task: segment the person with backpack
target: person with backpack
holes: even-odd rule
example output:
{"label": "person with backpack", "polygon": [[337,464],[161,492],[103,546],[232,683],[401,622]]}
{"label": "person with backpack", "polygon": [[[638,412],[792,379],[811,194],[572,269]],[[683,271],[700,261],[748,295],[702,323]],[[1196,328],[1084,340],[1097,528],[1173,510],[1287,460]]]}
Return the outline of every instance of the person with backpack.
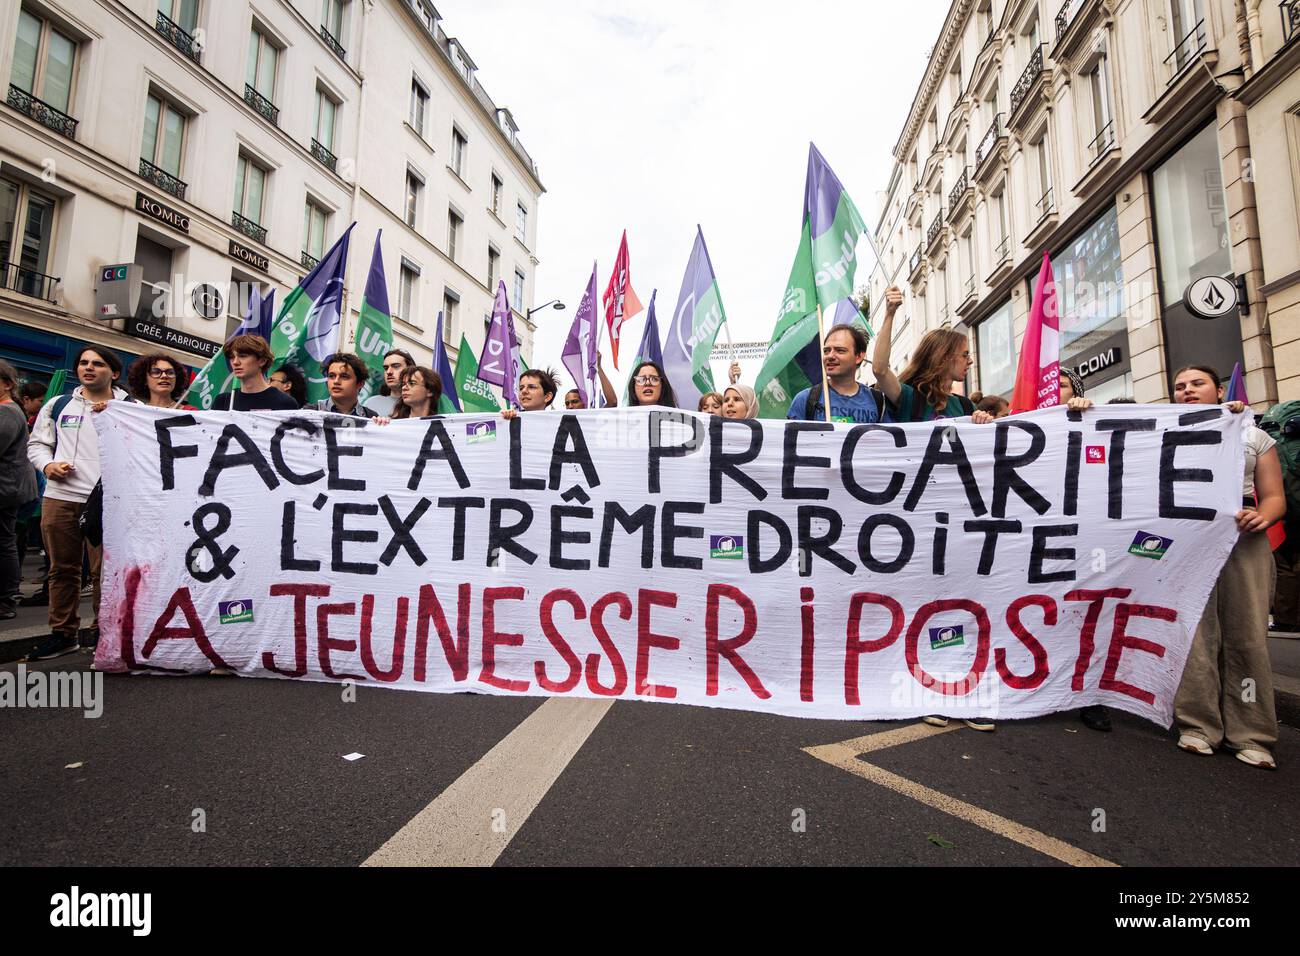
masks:
{"label": "person with backpack", "polygon": [[873,370],[878,386],[888,401],[895,423],[908,423],[970,417],[979,425],[993,420],[992,416],[976,408],[969,398],[953,393],[953,382],[964,382],[973,364],[967,337],[954,329],[934,329],[923,337],[912,360],[900,376],[891,369],[893,321],[903,298],[902,293],[896,286],[886,291],[887,308],[877,339],[873,361]]}
{"label": "person with backpack", "polygon": [[[855,325],[838,325],[825,336],[823,348],[823,366],[829,392],[832,422],[855,424],[873,424],[884,420],[885,400],[878,391],[863,385],[857,379],[858,371],[866,360],[870,340],[865,330]],[[787,413],[787,420],[826,421],[825,396],[822,385],[818,383],[795,396]]]}
{"label": "person with backpack", "polygon": [[[873,372],[880,390],[888,401],[894,423],[910,423],[970,417],[975,424],[987,424],[995,420],[993,415],[975,408],[969,398],[952,393],[953,383],[964,381],[973,363],[967,337],[952,329],[934,329],[923,337],[912,360],[900,377],[891,368],[893,321],[903,299],[902,291],[892,286],[886,293],[886,312],[877,337],[873,363]],[[982,716],[964,720],[968,728],[982,732],[993,732],[996,726],[993,718]],[[950,719],[942,715],[928,715],[922,719],[931,726],[946,727]]]}
{"label": "person with backpack", "polygon": [[21,567],[18,555],[16,522],[19,509],[37,496],[36,474],[27,458],[28,431],[25,414],[17,401],[19,384],[17,372],[10,363],[0,360],[0,620],[12,620],[17,614],[16,605],[21,577]]}
{"label": "person with backpack", "polygon": [[[39,412],[28,446],[28,461],[43,473],[47,482],[42,505],[42,532],[49,561],[49,621],[51,632],[29,656],[29,660],[46,660],[76,651],[81,635],[93,642],[98,640],[98,609],[100,593],[101,549],[87,546],[78,523],[88,498],[100,478],[99,442],[90,417],[94,409],[112,400],[130,401],[128,393],[114,384],[122,374],[122,363],[114,351],[87,345],[78,355],[74,366],[80,384],[71,394],[52,399]],[[88,551],[93,588],[92,623],[82,632],[79,611],[83,555]]]}
{"label": "person with backpack", "polygon": [[1277,582],[1272,608],[1272,621],[1269,628],[1270,634],[1294,634],[1300,631],[1300,400],[1275,405],[1259,422],[1259,428],[1275,441],[1283,476],[1287,514],[1284,525],[1285,539],[1274,551]]}

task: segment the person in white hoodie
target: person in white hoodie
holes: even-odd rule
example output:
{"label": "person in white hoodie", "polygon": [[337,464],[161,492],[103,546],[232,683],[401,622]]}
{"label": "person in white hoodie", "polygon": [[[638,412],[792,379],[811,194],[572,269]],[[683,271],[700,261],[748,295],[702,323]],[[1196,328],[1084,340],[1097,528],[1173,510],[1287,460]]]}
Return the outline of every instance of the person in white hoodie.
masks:
{"label": "person in white hoodie", "polygon": [[81,636],[79,610],[83,550],[88,550],[93,586],[93,618],[86,635],[92,641],[97,640],[100,591],[101,549],[89,545],[82,536],[78,521],[88,498],[101,476],[97,435],[91,420],[92,412],[111,400],[130,400],[127,392],[113,385],[122,375],[122,361],[110,350],[87,346],[78,354],[75,367],[80,386],[69,396],[59,396],[44,405],[36,419],[28,446],[28,459],[48,479],[42,504],[42,534],[49,560],[49,621],[51,633],[29,656],[28,660],[46,660],[76,651]]}

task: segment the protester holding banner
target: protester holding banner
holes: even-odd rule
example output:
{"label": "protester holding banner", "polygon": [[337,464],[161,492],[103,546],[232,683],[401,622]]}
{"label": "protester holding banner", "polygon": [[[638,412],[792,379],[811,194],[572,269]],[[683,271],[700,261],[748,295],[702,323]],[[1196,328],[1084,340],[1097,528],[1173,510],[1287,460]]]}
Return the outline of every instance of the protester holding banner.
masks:
{"label": "protester holding banner", "polygon": [[1062,405],[1067,405],[1075,397],[1085,397],[1085,388],[1082,377],[1075,370],[1062,365],[1060,383],[1060,401]]}
{"label": "protester holding banner", "polygon": [[421,419],[432,417],[437,414],[443,388],[441,378],[437,372],[425,367],[412,366],[401,371],[397,392],[401,396],[393,411],[392,420]]}
{"label": "protester holding banner", "polygon": [[746,419],[754,419],[758,417],[759,405],[757,396],[753,389],[744,385],[733,385],[724,392],[722,417],[733,420]]}
{"label": "protester holding banner", "polygon": [[364,402],[365,407],[379,415],[396,418],[394,411],[401,397],[401,382],[403,374],[406,370],[416,367],[416,361],[410,353],[402,349],[392,349],[385,355],[382,363],[384,383],[377,395],[373,395]]}
{"label": "protester holding banner", "polygon": [[995,420],[1008,417],[1010,413],[1010,404],[1008,400],[999,396],[994,395],[983,397],[976,403],[977,411],[985,412]]}
{"label": "protester holding banner", "polygon": [[88,551],[93,590],[92,624],[85,630],[88,638],[97,641],[102,551],[85,543],[78,521],[88,498],[101,476],[97,433],[90,420],[91,407],[114,400],[129,401],[129,393],[113,385],[122,375],[122,363],[113,351],[86,346],[78,354],[75,365],[80,385],[70,396],[55,397],[41,409],[28,446],[28,459],[48,480],[42,506],[42,531],[49,560],[49,621],[51,633],[29,656],[30,661],[50,659],[76,651],[81,632],[79,615],[83,554]]}
{"label": "protester holding banner", "polygon": [[586,406],[583,401],[581,393],[576,389],[572,389],[567,392],[565,396],[565,406],[566,410],[584,410]]}
{"label": "protester holding banner", "polygon": [[234,337],[223,346],[223,354],[233,374],[239,381],[239,390],[218,395],[212,404],[212,411],[294,411],[299,407],[289,395],[277,388],[273,388],[266,374],[275,358],[266,340],[257,335],[243,334]]}
{"label": "protester holding banner", "polygon": [[[833,422],[856,424],[873,424],[882,420],[882,405],[877,394],[856,380],[858,372],[865,360],[870,341],[865,329],[855,325],[838,325],[826,335],[823,353],[823,370],[828,380],[831,409],[830,417]],[[786,417],[790,420],[826,421],[824,389],[820,383],[798,393],[791,403]],[[901,302],[901,296],[896,305],[891,301],[890,308],[896,310]]]}
{"label": "protester holding banner", "polygon": [[[1277,769],[1271,752],[1279,737],[1267,636],[1275,570],[1267,529],[1286,516],[1285,491],[1275,441],[1253,425],[1245,431],[1245,468],[1242,509],[1236,516],[1240,536],[1214,586],[1194,640],[1175,701],[1175,714],[1180,735],[1178,747],[1189,752],[1209,756],[1221,744],[1236,752],[1238,759],[1256,768]],[[1175,374],[1174,402],[1210,406],[1220,403],[1225,393],[1219,374],[1207,366],[1191,366]],[[1245,412],[1245,404],[1234,402],[1226,406],[1236,415]]]}
{"label": "protester holding banner", "polygon": [[15,400],[19,386],[17,371],[7,362],[0,359],[0,621],[15,618],[21,575],[21,564],[19,559],[17,519],[18,510],[37,496],[37,485],[34,471],[28,459],[28,431],[23,410]]}
{"label": "protester holding banner", "polygon": [[701,398],[697,409],[700,413],[721,416],[723,411],[724,398],[719,392],[707,392]]}
{"label": "protester holding banner", "polygon": [[183,400],[189,388],[189,376],[185,368],[173,358],[163,353],[155,353],[139,357],[128,369],[128,389],[132,397],[143,404],[158,408],[194,410],[194,406],[185,404]]}
{"label": "protester holding banner", "polygon": [[656,361],[643,361],[634,370],[629,384],[628,401],[629,407],[654,406],[677,408],[677,403],[673,389],[664,370]]}
{"label": "protester holding banner", "polygon": [[378,419],[382,417],[371,409],[359,403],[360,393],[369,376],[369,371],[363,360],[355,354],[339,352],[329,356],[321,362],[321,371],[325,375],[330,397],[319,401],[314,407],[318,410],[351,417]]}
{"label": "protester holding banner", "polygon": [[[559,385],[555,372],[549,369],[543,370],[531,369],[520,375],[517,389],[521,408],[523,412],[543,411],[550,407],[558,393]],[[513,409],[506,408],[501,415],[507,420],[513,420],[519,414]]]}
{"label": "protester holding banner", "polygon": [[305,375],[297,365],[286,363],[272,373],[269,384],[287,394],[296,402],[300,409],[307,401],[307,383]]}

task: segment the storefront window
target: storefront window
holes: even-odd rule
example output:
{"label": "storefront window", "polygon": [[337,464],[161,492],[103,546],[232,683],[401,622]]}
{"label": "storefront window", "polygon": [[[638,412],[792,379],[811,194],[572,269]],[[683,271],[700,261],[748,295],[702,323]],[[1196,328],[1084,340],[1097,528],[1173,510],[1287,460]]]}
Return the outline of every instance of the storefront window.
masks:
{"label": "storefront window", "polygon": [[1230,274],[1232,270],[1225,195],[1215,127],[1210,124],[1166,162],[1154,170],[1152,177],[1163,301],[1166,308],[1182,300],[1187,289],[1194,280],[1206,276]]}
{"label": "storefront window", "polygon": [[1061,252],[1052,262],[1060,312],[1061,358],[1062,364],[1073,365],[1079,357],[1093,350],[1112,336],[1126,331],[1124,281],[1116,209],[1111,207]]}
{"label": "storefront window", "polygon": [[980,389],[984,395],[1009,395],[1013,389],[1017,362],[1012,307],[1009,301],[977,327]]}

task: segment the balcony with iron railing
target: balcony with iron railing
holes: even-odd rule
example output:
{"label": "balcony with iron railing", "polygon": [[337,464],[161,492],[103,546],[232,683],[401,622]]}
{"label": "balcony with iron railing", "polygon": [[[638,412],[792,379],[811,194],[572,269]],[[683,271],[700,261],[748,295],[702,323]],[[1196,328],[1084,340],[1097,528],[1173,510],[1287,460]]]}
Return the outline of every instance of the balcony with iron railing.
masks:
{"label": "balcony with iron railing", "polygon": [[25,296],[50,302],[55,302],[54,288],[62,279],[49,276],[32,269],[24,267],[17,263],[3,262],[0,266],[4,289]]}
{"label": "balcony with iron railing", "polygon": [[201,46],[192,35],[187,32],[163,13],[159,11],[156,16],[155,28],[157,32],[167,38],[171,44],[195,62],[200,62]]}
{"label": "balcony with iron railing", "polygon": [[324,24],[319,27],[320,37],[335,55],[341,60],[346,60],[346,52],[338,40]]}
{"label": "balcony with iron railing", "polygon": [[923,250],[921,246],[918,246],[911,257],[909,264],[909,276],[914,282],[918,275],[924,261]]}
{"label": "balcony with iron railing", "polygon": [[244,235],[262,244],[266,244],[267,229],[236,211],[232,215],[232,225]]}
{"label": "balcony with iron railing", "polygon": [[1280,6],[1283,28],[1284,45],[1289,44],[1300,34],[1300,0],[1283,0]]}
{"label": "balcony with iron railing", "polygon": [[139,174],[142,178],[179,199],[184,200],[187,189],[187,184],[176,177],[145,159],[141,157],[139,170]]}
{"label": "balcony with iron railing", "polygon": [[1040,199],[1035,203],[1035,207],[1038,211],[1038,217],[1037,222],[1041,222],[1055,211],[1054,194],[1053,188],[1049,187]]}
{"label": "balcony with iron railing", "polygon": [[273,125],[278,126],[278,108],[268,99],[250,85],[245,84],[244,101],[256,112]]}
{"label": "balcony with iron railing", "polygon": [[1073,0],[1065,0],[1057,14],[1055,20],[1055,24],[1056,30],[1055,35],[1058,43],[1068,28],[1073,10]]}
{"label": "balcony with iron railing", "polygon": [[313,137],[311,145],[311,153],[320,163],[332,172],[337,172],[337,157],[331,151]]}
{"label": "balcony with iron railing", "polygon": [[1114,121],[1111,120],[1100,130],[1089,146],[1090,165],[1095,163],[1115,147],[1115,136]]}
{"label": "balcony with iron railing", "polygon": [[933,221],[927,231],[926,242],[926,248],[929,249],[934,247],[942,234],[944,223],[944,210],[941,208]]}
{"label": "balcony with iron railing", "polygon": [[1168,84],[1172,85],[1188,66],[1195,62],[1206,48],[1208,43],[1204,20],[1200,20],[1187,35],[1180,39],[1164,62],[1169,77]]}
{"label": "balcony with iron railing", "polygon": [[1045,44],[1040,44],[1032,54],[1025,69],[1012,90],[1010,96],[1010,114],[1013,118],[1019,112],[1020,108],[1028,99],[1035,86],[1045,76],[1044,57]]}
{"label": "balcony with iron railing", "polygon": [[76,129],[79,121],[75,119],[17,86],[11,84],[8,91],[7,104],[45,126],[69,138],[75,139]]}
{"label": "balcony with iron railing", "polygon": [[990,127],[977,148],[975,159],[975,168],[977,173],[983,167],[985,162],[994,152],[999,141],[1005,138],[1007,134],[1003,123],[1004,115],[999,113],[994,118]]}
{"label": "balcony with iron railing", "polygon": [[970,169],[965,167],[949,195],[949,217],[954,220],[964,209],[967,201],[972,197],[973,192],[971,185]]}
{"label": "balcony with iron railing", "polygon": [[300,262],[303,268],[310,270],[315,269],[320,260],[312,256],[307,251],[303,250],[301,254]]}

